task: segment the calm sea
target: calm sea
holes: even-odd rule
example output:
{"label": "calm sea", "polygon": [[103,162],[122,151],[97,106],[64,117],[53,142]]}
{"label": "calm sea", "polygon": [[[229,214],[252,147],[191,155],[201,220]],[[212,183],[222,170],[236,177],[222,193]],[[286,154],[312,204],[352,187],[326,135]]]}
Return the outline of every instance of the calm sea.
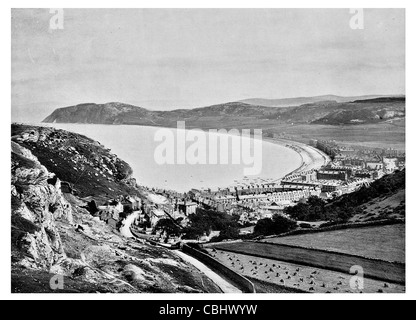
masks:
{"label": "calm sea", "polygon": [[[193,188],[210,188],[215,191],[218,187],[228,187],[244,179],[244,172],[245,164],[232,164],[230,153],[228,165],[194,165],[186,164],[182,165],[174,164],[159,165],[156,161],[154,156],[156,148],[161,144],[155,141],[155,135],[159,128],[153,127],[118,125],[65,124],[41,124],[85,135],[99,142],[108,148],[120,158],[130,164],[134,172],[134,177],[140,185],[175,190],[181,192],[186,192]],[[262,169],[261,174],[247,178],[270,179],[278,179],[299,167],[302,161],[299,155],[294,151],[283,146],[264,141],[262,147]],[[171,129],[176,141],[177,133],[176,129]],[[231,154],[231,136],[229,136]],[[208,139],[209,133],[204,133]]]}

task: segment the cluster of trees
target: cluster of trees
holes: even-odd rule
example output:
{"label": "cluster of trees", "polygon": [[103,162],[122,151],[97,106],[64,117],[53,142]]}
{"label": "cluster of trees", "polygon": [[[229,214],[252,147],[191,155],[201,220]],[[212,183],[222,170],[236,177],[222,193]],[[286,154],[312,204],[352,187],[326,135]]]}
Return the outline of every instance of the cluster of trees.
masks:
{"label": "cluster of trees", "polygon": [[254,236],[262,236],[277,235],[288,232],[297,228],[297,224],[296,221],[287,218],[276,213],[272,218],[268,218],[259,220],[254,229]]}
{"label": "cluster of trees", "polygon": [[405,189],[405,169],[384,177],[374,182],[369,187],[363,187],[357,191],[326,202],[318,197],[312,197],[305,203],[300,203],[293,207],[289,207],[285,209],[285,214],[299,221],[307,221],[311,222],[316,221],[330,221],[342,223],[347,221],[352,217],[362,212],[360,206],[374,199],[394,193],[401,189]]}
{"label": "cluster of trees", "polygon": [[220,235],[214,240],[219,241],[226,239],[237,239],[239,236],[239,226],[238,222],[239,218],[238,216],[232,216],[225,213],[220,212],[212,210],[207,210],[200,208],[198,208],[195,214],[188,216],[189,222],[187,227],[183,230],[184,238],[189,239],[197,239],[205,235],[209,235],[213,231],[220,231]]}
{"label": "cluster of trees", "polygon": [[169,238],[172,237],[180,236],[181,232],[182,232],[181,228],[178,223],[177,223],[170,219],[162,219],[157,222],[157,223],[154,228],[153,232],[159,231],[166,234],[165,242],[168,242]]}

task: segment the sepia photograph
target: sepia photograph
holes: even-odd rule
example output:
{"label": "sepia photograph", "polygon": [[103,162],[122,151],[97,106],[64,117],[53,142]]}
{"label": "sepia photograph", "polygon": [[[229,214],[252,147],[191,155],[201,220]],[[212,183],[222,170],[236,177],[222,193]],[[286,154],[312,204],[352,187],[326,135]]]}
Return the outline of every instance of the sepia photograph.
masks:
{"label": "sepia photograph", "polygon": [[[279,294],[378,294],[406,294],[406,8],[11,8],[11,135],[11,170],[10,281],[12,295],[26,294],[64,295],[69,294],[140,294],[186,294],[226,294],[230,299],[237,294],[273,295],[278,299]],[[165,304],[157,308],[158,315],[256,314],[256,305],[189,307]]]}

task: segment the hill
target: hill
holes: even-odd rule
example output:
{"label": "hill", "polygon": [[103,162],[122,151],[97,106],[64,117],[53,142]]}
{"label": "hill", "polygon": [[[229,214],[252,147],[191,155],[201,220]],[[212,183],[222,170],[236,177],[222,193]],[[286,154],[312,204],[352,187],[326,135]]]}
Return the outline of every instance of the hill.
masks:
{"label": "hill", "polygon": [[337,106],[337,110],[333,111],[321,118],[312,122],[315,124],[345,125],[348,124],[376,123],[389,120],[403,118],[405,115],[405,98],[398,98],[388,97],[386,98],[379,98],[367,100],[359,100],[351,102],[345,105]]}
{"label": "hill", "polygon": [[369,185],[368,187],[364,186],[360,189],[352,193],[344,195],[327,203],[317,198],[310,198],[307,203],[300,203],[293,207],[287,207],[284,212],[294,219],[301,221],[331,221],[330,225],[348,222],[363,222],[376,220],[396,218],[405,219],[405,202],[404,195],[406,174],[404,170],[385,176]]}
{"label": "hill", "polygon": [[131,178],[132,174],[132,168],[125,162],[112,153],[98,142],[84,136],[58,129],[23,125],[12,124],[11,131],[12,136],[11,140],[24,148],[29,150],[42,164],[49,171],[54,173],[58,179],[70,185],[79,197],[83,198],[88,197],[111,199],[121,195],[140,195],[140,189],[137,185],[135,180]]}
{"label": "hill", "polygon": [[[111,293],[138,293],[142,292],[171,293],[177,292],[190,293],[208,292],[217,293],[222,292],[212,281],[191,265],[185,262],[169,250],[153,246],[125,237],[86,210],[87,200],[83,198],[92,196],[96,199],[104,199],[118,195],[135,194],[141,197],[141,191],[130,178],[131,170],[127,163],[118,158],[98,143],[83,136],[60,130],[14,124],[12,128],[11,157],[11,274],[12,292],[17,293],[86,293],[90,292]],[[62,276],[64,287],[54,290],[50,284],[51,278],[56,275]]]}
{"label": "hill", "polygon": [[178,121],[186,121],[188,128],[210,128],[214,129],[225,128],[243,128],[253,126],[264,129],[284,124],[319,124],[340,125],[369,124],[383,122],[393,119],[405,117],[405,98],[386,97],[366,100],[358,100],[350,102],[338,102],[334,100],[328,100],[305,104],[293,107],[269,107],[241,102],[232,102],[200,108],[187,110],[183,109],[170,111],[152,111],[137,107],[120,103],[94,104],[85,104],[58,109],[45,119],[45,123],[82,123],[105,124],[126,124],[171,127],[176,127]]}
{"label": "hill", "polygon": [[284,107],[297,106],[305,104],[309,104],[324,101],[345,102],[349,102],[357,100],[374,99],[374,98],[383,97],[383,95],[376,95],[354,96],[346,97],[334,95],[320,95],[322,96],[304,97],[293,98],[279,99],[270,99],[256,98],[241,100],[239,101],[241,102],[249,104],[265,106],[272,107]]}

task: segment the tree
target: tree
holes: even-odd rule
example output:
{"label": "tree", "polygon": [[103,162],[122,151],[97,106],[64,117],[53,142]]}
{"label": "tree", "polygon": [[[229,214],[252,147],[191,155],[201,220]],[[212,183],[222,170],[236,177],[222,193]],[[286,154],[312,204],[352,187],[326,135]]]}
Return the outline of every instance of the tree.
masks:
{"label": "tree", "polygon": [[207,210],[198,208],[195,214],[189,216],[189,223],[188,227],[184,231],[187,239],[197,239],[202,236],[207,235],[211,233],[211,231],[220,231],[225,238],[230,238],[234,239],[238,237],[239,229],[238,221],[240,217],[231,216],[225,213],[223,213],[213,210]]}
{"label": "tree", "polygon": [[180,234],[180,228],[170,219],[162,219],[160,220],[159,220],[154,228],[155,231],[160,231],[166,233],[167,237],[166,240],[166,243],[170,237],[173,236],[179,236]]}
{"label": "tree", "polygon": [[275,214],[272,219],[268,218],[263,219],[258,221],[258,222],[254,229],[255,234],[265,236],[272,235],[276,235],[288,232],[297,228],[297,223],[294,221],[278,214]]}

